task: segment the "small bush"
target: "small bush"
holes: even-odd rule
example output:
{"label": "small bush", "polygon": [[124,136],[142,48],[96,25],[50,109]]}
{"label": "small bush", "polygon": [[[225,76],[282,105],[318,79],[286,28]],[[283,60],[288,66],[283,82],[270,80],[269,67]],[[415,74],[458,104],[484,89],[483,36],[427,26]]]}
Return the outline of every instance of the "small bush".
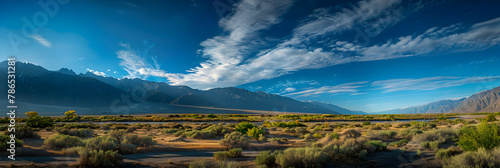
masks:
{"label": "small bush", "polygon": [[[33,128],[22,126],[15,128],[15,133],[14,131],[15,138],[19,139],[32,138],[40,138],[40,137],[35,131]],[[6,135],[10,136],[10,132],[5,132],[5,136]]]}
{"label": "small bush", "polygon": [[423,133],[422,131],[415,129],[404,129],[406,130],[401,130],[398,134],[398,135],[403,137],[409,139],[413,138],[414,135],[415,137],[415,135]]}
{"label": "small bush", "polygon": [[215,152],[214,155],[213,153],[215,160],[219,161],[224,160],[228,160],[226,159],[230,158],[230,156],[229,152],[225,151],[217,151],[219,152]]}
{"label": "small bush", "polygon": [[105,136],[98,136],[100,137],[96,137],[89,139],[83,141],[85,145],[85,147],[89,148],[89,150],[101,150],[105,151],[112,150],[117,150],[119,146],[119,141],[116,139],[111,137]]}
{"label": "small bush", "polygon": [[375,147],[376,150],[386,150],[387,146],[386,143],[383,142],[379,140],[372,140],[367,142],[366,141],[365,145],[369,145]]}
{"label": "small bush", "polygon": [[246,148],[244,147],[248,146],[249,140],[248,136],[244,135],[240,132],[234,132],[229,134],[229,133],[224,136],[224,139],[220,140],[218,143],[223,146],[226,146],[227,149],[236,148]]}
{"label": "small bush", "polygon": [[372,123],[369,121],[365,121],[361,124],[364,126],[365,125],[370,125]]}
{"label": "small bush", "polygon": [[255,127],[254,128],[248,129],[247,134],[250,137],[254,139],[258,139],[261,135],[263,136],[265,135],[265,131],[261,128]]}
{"label": "small bush", "polygon": [[231,158],[232,157],[242,157],[243,155],[242,156],[243,149],[241,148],[233,148],[235,149],[230,149],[228,152]]}
{"label": "small bush", "polygon": [[[11,140],[10,136],[6,135],[0,135],[0,150],[3,151],[7,151],[5,150],[10,149],[10,144],[7,144],[7,142],[11,141]],[[15,142],[14,143],[17,149],[18,148],[23,146],[23,141],[16,138],[14,140]]]}
{"label": "small bush", "polygon": [[447,168],[462,167],[469,167],[473,168],[486,167],[498,167],[500,164],[500,147],[498,147],[490,150],[488,150],[484,148],[480,148],[476,151],[471,151],[467,152],[454,156],[449,159],[444,159],[443,162],[443,167]]}
{"label": "small bush", "polygon": [[116,151],[93,150],[91,150],[85,149],[78,152],[80,156],[79,161],[80,162],[80,166],[87,167],[117,167],[121,162],[122,164],[123,157]]}
{"label": "small bush", "polygon": [[238,163],[236,162],[216,161],[206,159],[202,159],[194,162],[190,162],[189,164],[189,168],[236,168],[238,167]]}
{"label": "small bush", "polygon": [[455,147],[451,147],[447,149],[439,149],[436,153],[435,157],[439,159],[445,159],[457,154],[458,153],[460,152],[459,148]]}
{"label": "small bush", "polygon": [[443,143],[449,140],[455,139],[457,136],[458,135],[456,130],[448,129],[444,130],[438,130],[428,131],[421,134],[416,135],[412,138],[412,142],[418,144],[422,142],[429,141],[439,141],[439,143]]}
{"label": "small bush", "polygon": [[153,138],[149,136],[128,135],[127,135],[123,137],[122,143],[128,144],[132,144],[138,147],[149,147],[154,146],[157,142],[151,139]]}
{"label": "small bush", "polygon": [[325,153],[319,148],[289,148],[282,152],[284,153],[279,153],[276,157],[276,162],[282,167],[301,167],[305,168],[310,167],[324,167],[325,164],[328,159],[328,155]]}
{"label": "small bush", "polygon": [[396,147],[401,146],[408,143],[410,141],[407,139],[404,139],[394,142],[389,143],[389,146],[395,146]]}
{"label": "small bush", "polygon": [[255,161],[257,164],[258,165],[264,165],[268,167],[275,167],[279,166],[276,163],[276,156],[282,152],[283,151],[276,150],[278,151],[271,152],[270,150],[268,151],[261,151],[257,156],[255,160]]}
{"label": "small bush", "polygon": [[361,134],[358,130],[352,129],[347,129],[343,131],[342,131],[341,135],[346,137],[347,138],[356,138],[361,136]]}
{"label": "small bush", "polygon": [[384,130],[386,131],[382,131],[378,132],[379,136],[389,139],[389,138],[393,138],[397,133],[394,131]]}
{"label": "small bush", "polygon": [[60,149],[63,148],[74,147],[82,144],[82,142],[79,137],[73,136],[60,134],[49,137],[44,142],[45,147],[50,148]]}
{"label": "small bush", "polygon": [[495,147],[500,145],[500,139],[499,130],[498,126],[497,126],[493,124],[488,124],[488,123],[484,121],[476,127],[465,127],[460,130],[460,134],[458,144],[463,150],[472,151],[474,151],[482,147],[487,149],[491,149]]}
{"label": "small bush", "polygon": [[497,120],[497,118],[496,120],[495,114],[491,113],[492,114],[488,114],[485,120],[486,120],[486,122],[498,121]]}
{"label": "small bush", "polygon": [[249,122],[240,122],[237,126],[236,124],[235,131],[241,132],[242,134],[246,134],[248,130],[253,128],[256,127],[255,125]]}

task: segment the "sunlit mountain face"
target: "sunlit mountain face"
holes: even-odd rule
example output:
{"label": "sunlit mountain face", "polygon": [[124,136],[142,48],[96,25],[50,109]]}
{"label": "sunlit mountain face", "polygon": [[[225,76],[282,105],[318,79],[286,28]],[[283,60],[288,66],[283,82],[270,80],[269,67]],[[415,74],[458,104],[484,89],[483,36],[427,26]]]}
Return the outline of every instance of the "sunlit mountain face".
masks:
{"label": "sunlit mountain face", "polygon": [[[200,0],[182,1],[81,1],[75,0],[42,2],[26,0],[0,1],[0,53],[3,57],[16,56],[17,60],[38,65],[50,71],[57,71],[79,81],[86,73],[119,79],[134,78],[176,86],[184,86],[203,91],[216,88],[233,87],[248,90],[261,97],[264,92],[306,102],[312,101],[336,105],[353,111],[376,112],[412,107],[443,100],[455,102],[479,92],[500,86],[500,18],[499,1],[422,1],[380,0],[346,1],[288,0],[276,1],[254,0],[230,1],[226,0],[204,1]],[[99,88],[114,94],[103,94],[101,99],[109,99],[125,90],[107,85]],[[456,103],[448,103],[446,107],[432,108],[438,111],[448,111],[448,107],[457,107]],[[96,80],[86,87],[103,85]],[[195,101],[184,97],[185,102]],[[320,104],[323,108],[331,106]],[[217,92],[220,96],[226,92]]]}

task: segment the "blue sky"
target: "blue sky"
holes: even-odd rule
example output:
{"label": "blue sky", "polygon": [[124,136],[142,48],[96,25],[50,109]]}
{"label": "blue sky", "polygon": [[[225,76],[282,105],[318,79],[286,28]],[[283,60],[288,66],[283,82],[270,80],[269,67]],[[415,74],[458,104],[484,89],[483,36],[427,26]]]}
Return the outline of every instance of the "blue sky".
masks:
{"label": "blue sky", "polygon": [[270,1],[265,0],[155,1],[45,0],[39,1],[50,5],[40,5],[37,1],[20,0],[16,1],[0,1],[0,35],[7,38],[0,38],[0,55],[7,56],[16,55],[18,60],[32,62],[53,71],[65,67],[80,73],[90,72],[100,75],[121,78],[138,78],[169,83],[173,85],[185,85],[201,90],[219,87],[239,87],[254,91],[260,90],[305,101],[310,100],[332,103],[349,109],[373,112],[395,108],[419,105],[434,101],[465,97],[478,92],[500,86],[500,18],[499,1],[438,1],[414,0],[312,1],[296,0]]}

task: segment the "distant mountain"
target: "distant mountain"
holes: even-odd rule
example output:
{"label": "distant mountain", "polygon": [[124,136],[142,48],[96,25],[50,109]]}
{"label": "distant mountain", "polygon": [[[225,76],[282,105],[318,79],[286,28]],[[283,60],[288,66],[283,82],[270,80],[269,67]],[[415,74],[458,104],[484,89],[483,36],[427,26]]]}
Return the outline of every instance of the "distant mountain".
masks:
{"label": "distant mountain", "polygon": [[467,98],[458,99],[452,100],[443,100],[426,104],[427,105],[415,106],[411,107],[394,109],[380,112],[376,112],[375,114],[410,114],[433,113],[469,113],[492,112],[500,112],[500,86],[495,88],[477,93]]}
{"label": "distant mountain", "polygon": [[454,108],[452,112],[457,113],[468,113],[489,112],[500,112],[500,87],[497,87],[492,89],[480,92],[475,94],[464,100],[455,108]]}
{"label": "distant mountain", "polygon": [[363,115],[368,114],[368,113],[361,111],[355,111],[343,108],[336,105],[330,104],[331,103],[326,103],[314,101],[305,101],[308,103],[321,107],[343,114],[350,114]]}
{"label": "distant mountain", "polygon": [[204,91],[195,89],[185,86],[174,86],[161,82],[155,82],[138,79],[123,79],[119,80],[114,78],[98,76],[92,73],[88,73],[84,74],[81,74],[81,76],[91,77],[121,89],[126,92],[129,92],[133,90],[143,89],[147,92],[145,98],[147,101],[181,105],[201,106],[210,107],[241,109],[261,110],[268,111],[295,112],[324,113],[340,114],[324,107],[319,107],[310,103],[302,102],[286,97],[266,93],[261,91],[253,92],[244,89],[231,87],[223,88],[217,88]]}
{"label": "distant mountain", "polygon": [[[47,105],[59,105],[85,107],[90,106],[96,107],[109,106],[113,100],[119,98],[123,91],[107,84],[101,82],[93,78],[64,74],[57,72],[49,71],[39,66],[27,63],[16,62],[16,91],[15,95],[17,101],[36,103]],[[6,66],[6,62],[1,62],[0,78],[7,79]],[[0,90],[5,93],[7,92],[7,85],[0,85]]]}
{"label": "distant mountain", "polygon": [[385,111],[379,112],[375,112],[378,114],[412,114],[433,113],[449,113],[461,103],[465,98],[460,99],[448,100],[443,100],[429,103],[424,105],[401,108],[393,109]]}
{"label": "distant mountain", "polygon": [[[239,109],[271,111],[340,114],[330,109],[305,102],[298,101],[290,98],[258,91],[259,92],[253,92],[243,89],[230,87],[228,88],[218,88],[205,91],[195,89],[185,86],[174,86],[161,82],[155,82],[138,79],[118,79],[110,77],[98,76],[90,72],[77,75],[71,70],[64,68],[57,71],[50,71],[34,64],[17,62],[16,65],[16,72],[17,76],[16,83],[18,101],[34,104],[73,107],[103,107],[110,108],[110,105],[117,101],[121,103],[132,103],[153,104],[147,108],[155,111],[162,104],[169,107],[165,112],[179,111],[175,105],[183,105]],[[6,60],[0,64],[0,77],[6,79]],[[6,85],[2,85],[0,89],[4,90],[4,94],[7,89]]]}

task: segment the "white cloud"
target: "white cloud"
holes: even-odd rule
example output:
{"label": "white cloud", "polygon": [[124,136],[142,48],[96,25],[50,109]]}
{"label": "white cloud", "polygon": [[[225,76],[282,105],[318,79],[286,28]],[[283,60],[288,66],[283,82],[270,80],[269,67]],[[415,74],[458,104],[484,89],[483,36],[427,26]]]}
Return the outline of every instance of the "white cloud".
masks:
{"label": "white cloud", "polygon": [[363,82],[359,82],[347,83],[334,86],[324,86],[317,88],[308,88],[304,90],[296,92],[286,94],[285,96],[292,96],[305,97],[315,95],[323,94],[327,93],[331,94],[346,93],[354,94],[355,95],[360,94],[358,88],[364,87],[366,85],[362,85],[368,83],[367,81],[361,81]]}
{"label": "white cloud", "polygon": [[442,88],[458,86],[474,83],[480,83],[487,82],[500,81],[500,76],[478,77],[465,77],[443,76],[437,77],[432,77],[416,79],[395,79],[378,81],[372,82],[372,86],[378,87],[378,88],[383,90],[383,93],[394,92],[398,91],[419,90],[434,90]]}
{"label": "white cloud", "polygon": [[[334,35],[360,27],[368,31],[367,35],[375,35],[403,19],[408,11],[415,11],[425,6],[427,1],[419,1],[419,3],[403,3],[398,0],[369,0],[361,1],[352,7],[339,10],[336,14],[330,9],[318,9],[304,22],[293,30],[291,37],[273,47],[260,51],[255,51],[261,45],[259,35],[263,31],[280,22],[280,17],[292,5],[292,1],[245,0],[238,4],[232,14],[220,20],[219,24],[224,30],[223,34],[206,40],[200,44],[203,48],[199,52],[208,60],[184,73],[168,73],[160,69],[153,56],[153,65],[142,57],[149,57],[131,49],[129,45],[124,45],[124,49],[116,53],[121,60],[120,64],[129,74],[124,77],[135,78],[145,78],[149,76],[165,77],[172,85],[186,85],[199,89],[208,89],[218,87],[236,86],[261,80],[274,78],[283,75],[306,69],[316,69],[345,63],[391,59],[448,51],[479,50],[498,44],[500,40],[500,18],[475,24],[469,28],[465,28],[458,24],[442,28],[434,27],[419,35],[402,36],[394,40],[389,40],[385,43],[368,46],[357,45],[352,42],[336,40]],[[323,47],[309,44],[316,42],[318,38],[324,39]],[[322,93],[333,88],[325,87],[316,92]],[[254,55],[250,53],[259,53]]]}
{"label": "white cloud", "polygon": [[107,75],[103,72],[98,71],[87,68],[86,70],[96,75],[101,76],[105,76]]}
{"label": "white cloud", "polygon": [[48,48],[51,48],[52,45],[51,42],[44,38],[40,35],[38,34],[36,34],[32,36],[32,38],[44,46]]}
{"label": "white cloud", "polygon": [[[138,52],[131,48],[129,44],[119,44],[124,48],[115,53],[117,54],[117,57],[121,59],[120,64],[120,65],[124,70],[128,72],[128,75],[124,76],[124,78],[140,78],[144,79],[149,76],[167,77],[167,73],[165,71],[158,69],[161,67],[155,63],[156,67],[154,67],[138,53]],[[155,62],[155,58],[153,56],[152,59]]]}

